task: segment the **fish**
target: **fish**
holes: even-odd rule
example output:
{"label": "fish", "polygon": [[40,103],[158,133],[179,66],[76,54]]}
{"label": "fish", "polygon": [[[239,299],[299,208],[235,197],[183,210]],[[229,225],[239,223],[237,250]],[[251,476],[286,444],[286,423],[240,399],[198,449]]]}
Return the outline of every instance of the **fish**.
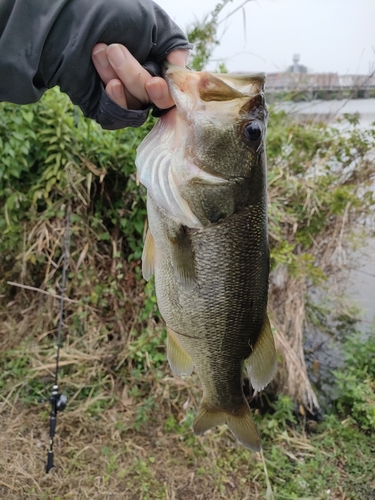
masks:
{"label": "fish", "polygon": [[203,387],[203,397],[193,424],[194,434],[199,435],[218,425],[226,424],[241,444],[254,451],[261,450],[261,444],[243,388],[244,366],[254,391],[261,391],[274,376],[276,368],[276,349],[267,311],[269,260],[267,220],[267,175],[265,141],[268,114],[264,94],[265,74],[241,75],[217,74],[169,65],[164,75],[176,106],[162,116],[138,148],[136,162],[138,179],[147,189],[148,230],[142,256],[142,273],[147,281],[154,275],[157,303],[167,330],[167,358],[174,375],[185,378],[195,370]]}

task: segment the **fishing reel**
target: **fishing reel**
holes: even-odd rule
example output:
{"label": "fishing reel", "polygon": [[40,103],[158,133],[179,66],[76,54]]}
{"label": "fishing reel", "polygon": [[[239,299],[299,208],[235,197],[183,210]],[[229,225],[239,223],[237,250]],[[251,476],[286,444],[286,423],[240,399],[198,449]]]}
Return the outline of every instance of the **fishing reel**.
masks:
{"label": "fishing reel", "polygon": [[52,411],[55,413],[63,411],[66,408],[68,400],[67,396],[64,394],[60,394],[57,389],[54,388],[57,386],[53,386],[53,391],[49,399],[48,400],[46,399],[40,398],[36,401],[40,404],[43,404],[48,402],[49,401],[50,402],[52,407]]}
{"label": "fishing reel", "polygon": [[53,386],[52,394],[51,395],[50,400],[52,408],[55,413],[65,410],[68,401],[67,396],[63,394],[58,392],[58,386]]}
{"label": "fishing reel", "polygon": [[67,397],[63,394],[58,392],[58,385],[54,385],[52,389],[52,393],[50,399],[51,404],[50,423],[50,448],[47,456],[46,473],[49,473],[54,466],[53,444],[53,440],[55,435],[57,420],[57,413],[62,411],[66,408],[67,404]]}

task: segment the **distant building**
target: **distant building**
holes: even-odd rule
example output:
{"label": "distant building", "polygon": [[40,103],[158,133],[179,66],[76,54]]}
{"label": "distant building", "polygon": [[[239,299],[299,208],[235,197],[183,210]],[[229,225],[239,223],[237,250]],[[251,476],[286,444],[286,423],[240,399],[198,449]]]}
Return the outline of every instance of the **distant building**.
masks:
{"label": "distant building", "polygon": [[268,91],[277,91],[304,90],[323,90],[335,88],[336,89],[340,87],[339,78],[337,74],[332,73],[312,74],[292,72],[285,72],[283,73],[273,73],[267,74],[267,80],[266,87]]}
{"label": "distant building", "polygon": [[290,98],[300,100],[325,99],[364,98],[375,97],[375,72],[368,75],[339,75],[336,73],[309,73],[306,66],[299,64],[300,56],[296,53],[293,57],[293,65],[288,67],[287,71],[279,73],[268,73],[266,76],[266,92],[274,96],[289,93],[294,93]]}
{"label": "distant building", "polygon": [[299,64],[300,56],[299,54],[294,54],[293,57],[293,65],[289,66],[287,70],[287,72],[292,73],[306,74],[307,72],[307,67],[303,65]]}

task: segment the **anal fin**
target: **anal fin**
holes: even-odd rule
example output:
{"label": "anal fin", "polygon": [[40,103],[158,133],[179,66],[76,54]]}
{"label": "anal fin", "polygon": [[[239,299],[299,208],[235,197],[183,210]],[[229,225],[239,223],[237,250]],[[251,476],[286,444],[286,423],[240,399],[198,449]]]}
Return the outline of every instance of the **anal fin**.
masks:
{"label": "anal fin", "polygon": [[269,320],[266,313],[262,329],[256,343],[253,351],[245,361],[248,374],[253,388],[258,391],[262,390],[272,379],[275,374],[277,365],[275,344]]}
{"label": "anal fin", "polygon": [[167,355],[168,361],[172,370],[175,375],[180,376],[184,378],[188,376],[192,373],[194,366],[192,360],[188,354],[183,350],[178,341],[174,333],[171,329],[167,327]]}

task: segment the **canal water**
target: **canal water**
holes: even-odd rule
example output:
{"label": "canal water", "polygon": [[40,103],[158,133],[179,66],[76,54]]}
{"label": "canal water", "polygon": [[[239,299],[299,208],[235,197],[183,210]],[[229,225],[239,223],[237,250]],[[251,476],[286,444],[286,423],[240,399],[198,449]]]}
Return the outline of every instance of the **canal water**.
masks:
{"label": "canal water", "polygon": [[282,103],[281,107],[292,114],[301,115],[306,115],[311,118],[323,119],[332,124],[345,114],[350,114],[359,113],[360,117],[360,126],[364,128],[370,126],[375,120],[375,98],[369,99],[337,100],[324,101],[320,100],[306,102],[301,102],[295,103],[290,101]]}
{"label": "canal water", "polygon": [[[300,118],[306,117],[318,120],[324,119],[328,123],[333,124],[346,113],[359,113],[360,117],[360,123],[361,128],[369,128],[375,121],[375,98],[369,99],[338,100],[324,101],[317,101],[293,103],[294,102],[286,102],[281,105],[282,109],[291,114],[295,114]],[[358,305],[361,311],[362,322],[361,323],[361,330],[367,331],[375,320],[375,239],[369,236],[360,255],[356,256],[358,263],[356,269],[351,272],[350,281],[348,285],[348,294]]]}

